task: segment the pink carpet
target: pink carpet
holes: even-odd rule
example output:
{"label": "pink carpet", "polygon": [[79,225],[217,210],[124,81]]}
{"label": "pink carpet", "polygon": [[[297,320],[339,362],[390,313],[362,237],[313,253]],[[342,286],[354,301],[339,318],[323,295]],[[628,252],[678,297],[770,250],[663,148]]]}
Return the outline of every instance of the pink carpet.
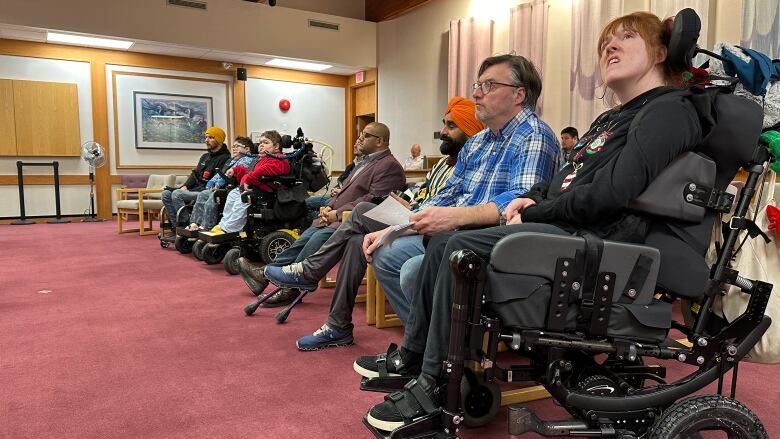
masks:
{"label": "pink carpet", "polygon": [[[360,419],[368,408],[382,399],[382,394],[359,391],[352,363],[356,356],[383,351],[390,341],[400,341],[400,328],[380,330],[365,324],[365,308],[360,304],[355,311],[355,346],[302,353],[293,345],[299,336],[312,332],[324,322],[332,290],[320,290],[295,309],[286,324],[276,325],[272,310],[261,309],[252,317],[244,317],[242,307],[253,299],[240,278],[226,274],[221,265],[210,266],[170,249],[161,249],[155,236],[116,235],[114,222],[91,224],[0,226],[0,352],[0,438],[371,438]],[[745,363],[741,368],[738,398],[761,417],[771,437],[780,437],[780,400],[774,377],[778,368]],[[508,437],[503,407],[498,417],[486,428],[464,431],[463,438]],[[566,418],[565,413],[548,399],[528,404],[544,418]],[[670,372],[679,375],[680,366]]]}

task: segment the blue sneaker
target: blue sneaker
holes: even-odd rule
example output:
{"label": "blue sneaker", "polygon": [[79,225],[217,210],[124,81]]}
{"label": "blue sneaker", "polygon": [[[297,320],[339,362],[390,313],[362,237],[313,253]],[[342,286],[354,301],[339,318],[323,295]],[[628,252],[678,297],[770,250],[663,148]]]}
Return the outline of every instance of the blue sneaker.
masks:
{"label": "blue sneaker", "polygon": [[317,282],[313,283],[304,276],[302,262],[280,267],[269,265],[265,267],[264,273],[266,278],[279,287],[288,288],[296,288],[304,290],[313,291],[317,288]]}
{"label": "blue sneaker", "polygon": [[348,346],[354,343],[353,335],[351,330],[342,330],[330,327],[328,324],[325,324],[311,335],[304,336],[297,340],[296,344],[299,350],[306,351],[318,350],[330,347]]}

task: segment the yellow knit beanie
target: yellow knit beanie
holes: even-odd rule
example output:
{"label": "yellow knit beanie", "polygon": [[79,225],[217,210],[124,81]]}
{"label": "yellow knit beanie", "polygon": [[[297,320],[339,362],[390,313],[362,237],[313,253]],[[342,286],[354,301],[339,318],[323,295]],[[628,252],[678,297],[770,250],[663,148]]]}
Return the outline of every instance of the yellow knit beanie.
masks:
{"label": "yellow knit beanie", "polygon": [[220,145],[224,143],[226,136],[225,130],[215,126],[211,126],[205,131],[205,135],[212,136]]}

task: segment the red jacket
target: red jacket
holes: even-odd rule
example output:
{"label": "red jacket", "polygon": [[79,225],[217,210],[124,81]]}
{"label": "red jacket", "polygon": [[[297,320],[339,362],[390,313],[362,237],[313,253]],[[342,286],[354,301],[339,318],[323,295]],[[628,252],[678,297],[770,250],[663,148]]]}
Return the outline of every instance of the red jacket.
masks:
{"label": "red jacket", "polygon": [[247,184],[251,187],[260,189],[269,192],[273,192],[273,187],[266,183],[261,183],[260,177],[265,176],[286,175],[291,172],[291,168],[287,160],[273,157],[265,155],[261,157],[251,172],[247,172],[247,167],[240,165],[232,167],[235,179],[242,185]]}

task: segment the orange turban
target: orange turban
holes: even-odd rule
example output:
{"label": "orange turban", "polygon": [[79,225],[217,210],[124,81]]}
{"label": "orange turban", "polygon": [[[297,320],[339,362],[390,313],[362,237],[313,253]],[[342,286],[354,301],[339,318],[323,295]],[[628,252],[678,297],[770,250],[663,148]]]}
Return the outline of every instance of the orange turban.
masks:
{"label": "orange turban", "polygon": [[476,119],[475,112],[476,111],[474,102],[468,99],[457,96],[449,100],[445,114],[451,114],[453,120],[460,129],[470,137],[474,135],[485,128],[485,125],[480,121]]}

